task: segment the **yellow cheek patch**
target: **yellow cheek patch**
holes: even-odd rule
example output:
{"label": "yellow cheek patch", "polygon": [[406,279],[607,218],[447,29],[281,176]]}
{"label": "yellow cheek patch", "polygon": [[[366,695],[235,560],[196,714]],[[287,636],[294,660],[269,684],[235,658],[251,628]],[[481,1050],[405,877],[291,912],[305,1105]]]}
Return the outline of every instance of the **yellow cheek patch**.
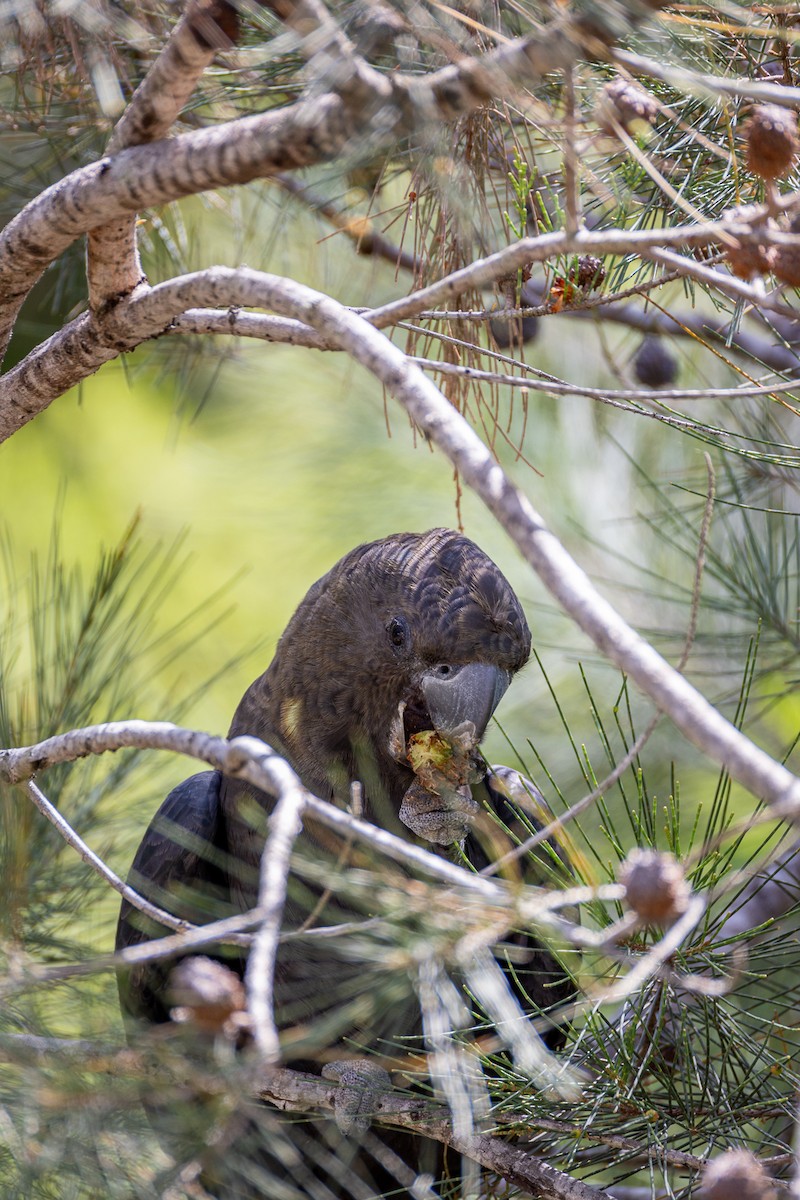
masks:
{"label": "yellow cheek patch", "polygon": [[294,698],[282,701],[280,712],[280,720],[281,730],[285,738],[293,742],[296,738],[302,714],[302,699]]}

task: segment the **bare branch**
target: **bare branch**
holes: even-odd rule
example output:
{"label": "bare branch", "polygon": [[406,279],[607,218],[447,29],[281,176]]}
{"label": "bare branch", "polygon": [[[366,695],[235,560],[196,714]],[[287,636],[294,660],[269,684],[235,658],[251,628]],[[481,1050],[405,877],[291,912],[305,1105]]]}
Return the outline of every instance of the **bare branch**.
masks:
{"label": "bare branch", "polygon": [[[163,722],[131,720],[86,727],[53,737],[30,747],[0,750],[0,782],[23,783],[39,771],[55,764],[129,747],[169,750],[195,757],[234,778],[241,778],[272,795],[281,796],[283,788],[294,788],[299,781],[289,764],[264,743],[249,737],[228,740]],[[356,818],[304,790],[304,803],[322,823],[346,836],[355,836],[399,863],[406,863],[443,882],[463,887],[491,901],[507,903],[508,889],[503,885],[479,877],[368,822]],[[238,916],[214,923],[219,932],[235,932],[263,920],[264,914],[252,909],[243,927]],[[200,944],[195,940],[212,928],[208,925],[184,935],[186,942],[176,941],[175,946]],[[539,896],[538,889],[528,889],[532,895]],[[204,937],[204,943],[213,939]]]}
{"label": "bare branch", "polygon": [[[165,137],[193,92],[199,78],[219,50],[230,47],[239,25],[235,7],[226,0],[189,0],[187,7],[164,47],[135,93],[112,134],[105,153],[112,155],[127,147],[152,142]],[[87,249],[87,272],[90,310],[97,311],[109,302],[132,291],[144,279],[137,246],[135,217],[128,215],[89,233]]]}
{"label": "bare branch", "polygon": [[677,68],[626,50],[614,49],[610,52],[612,59],[635,73],[664,81],[685,92],[705,93],[710,98],[716,98],[721,95],[744,98],[758,102],[796,108],[800,102],[799,89],[763,80],[755,80],[744,77],[734,78],[704,74],[683,67]]}
{"label": "bare branch", "polygon": [[[104,314],[82,316],[44,343],[0,380],[0,442],[44,409],[51,401],[117,355],[172,329],[175,318],[186,309],[209,305],[279,307],[255,295],[252,284],[253,271],[239,270],[240,287],[234,284],[234,273],[220,267],[171,280],[152,289],[142,288]],[[750,210],[729,221],[664,229],[632,231],[581,231],[573,237],[560,232],[522,240],[406,297],[363,314],[376,328],[385,328],[468,289],[482,287],[535,261],[540,262],[565,253],[619,254],[636,253],[656,258],[666,245],[686,246],[715,244],[724,230],[734,233],[749,229]],[[729,283],[737,293],[781,313],[792,312],[778,301],[757,296],[755,290],[727,276],[714,276],[723,291]],[[303,341],[301,327],[273,326],[276,340]],[[117,165],[127,154],[159,153],[161,144],[123,152],[109,165]],[[690,258],[678,258],[689,274],[697,264]],[[0,236],[0,287],[2,283],[2,240]],[[180,139],[173,139],[168,146],[175,146]]]}
{"label": "bare branch", "polygon": [[[301,322],[281,317],[243,311],[234,305],[224,310],[197,308],[188,310],[175,317],[166,334],[222,334],[253,338],[265,341],[331,351],[340,349],[335,343]],[[0,379],[0,395],[2,387],[2,379]]]}
{"label": "bare branch", "polygon": [[[274,975],[293,844],[302,829],[302,817],[306,804],[306,794],[296,777],[287,780],[277,804],[270,817],[269,832],[261,858],[258,908],[264,915],[253,941],[245,976],[251,1025],[257,1047],[264,1062],[277,1063],[280,1057],[279,1038],[274,1016]],[[256,754],[260,753],[261,743],[254,740],[252,750]]]}
{"label": "bare branch", "polygon": [[[42,1064],[79,1060],[86,1070],[137,1075],[153,1070],[148,1059],[125,1046],[105,1045],[86,1039],[57,1038],[15,1033],[0,1033],[0,1061],[21,1064]],[[261,1074],[259,1091],[264,1101],[284,1111],[306,1111],[313,1107],[333,1112],[336,1094],[340,1089],[324,1078],[276,1066]],[[656,1142],[648,1145],[604,1129],[587,1127],[580,1130],[581,1140],[622,1150],[630,1160],[664,1163],[680,1171],[701,1171],[709,1159]],[[416,1128],[411,1122],[442,1121],[446,1130],[450,1124],[447,1109],[433,1101],[392,1090],[376,1095],[376,1101],[383,1124]],[[530,1115],[528,1119],[530,1135],[545,1132],[565,1136],[575,1136],[575,1122]],[[761,1159],[765,1164],[774,1167],[792,1164],[793,1155],[777,1154]],[[519,1121],[514,1113],[496,1113],[497,1127]]]}
{"label": "bare branch", "polygon": [[[574,235],[559,231],[521,240],[465,267],[410,295],[372,310],[368,318],[379,329],[417,315],[468,290],[477,290],[490,286],[495,280],[533,263],[568,254],[616,255],[637,254],[657,259],[661,255],[670,266],[688,275],[698,265],[694,259],[669,254],[668,247],[676,250],[715,245],[725,236],[745,236],[751,229],[751,223],[766,215],[766,207],[741,209],[725,220],[656,229],[579,231]],[[764,296],[748,285],[731,277],[704,268],[703,280],[759,305],[792,315],[780,302]],[[787,204],[797,202],[798,196],[785,197]]]}
{"label": "bare branch", "polygon": [[[374,1119],[381,1124],[401,1127],[441,1142],[505,1179],[512,1185],[533,1193],[542,1200],[598,1200],[604,1193],[554,1167],[529,1152],[499,1138],[486,1134],[458,1134],[454,1132],[447,1110],[424,1100],[409,1099],[391,1092],[376,1096]],[[333,1112],[337,1089],[331,1083],[277,1067],[267,1074],[260,1089],[260,1098],[284,1110],[308,1112],[310,1106]]]}
{"label": "bare branch", "polygon": [[29,780],[25,786],[28,794],[38,809],[53,825],[69,845],[78,852],[82,860],[133,906],[164,926],[182,932],[196,928],[190,923],[180,919],[148,901],[121,879],[103,861],[83,840],[33,781]]}

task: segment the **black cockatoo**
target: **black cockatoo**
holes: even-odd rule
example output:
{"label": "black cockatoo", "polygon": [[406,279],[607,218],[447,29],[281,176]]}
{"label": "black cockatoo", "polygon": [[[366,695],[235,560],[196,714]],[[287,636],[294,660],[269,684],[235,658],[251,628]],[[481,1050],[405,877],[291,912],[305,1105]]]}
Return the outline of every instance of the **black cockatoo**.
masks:
{"label": "black cockatoo", "polygon": [[[229,736],[257,735],[286,757],[310,792],[339,804],[351,803],[353,783],[359,783],[364,817],[392,832],[447,853],[450,842],[480,869],[489,857],[470,823],[472,810],[493,810],[507,827],[517,818],[473,751],[507,686],[530,655],[530,635],[519,601],[499,569],[470,539],[444,528],[422,534],[398,534],[357,547],[314,584],[291,619],[268,669],[248,688],[234,715]],[[254,906],[271,797],[244,783],[206,771],[185,781],[169,795],[146,833],[133,862],[131,882],[148,897],[186,919],[200,922]],[[276,1011],[287,1064],[318,1071],[320,1063],[375,1049],[386,1054],[420,1039],[419,1008],[411,982],[381,990],[382,971],[349,952],[341,940],[288,938],[279,950],[275,984]],[[292,1195],[365,1196],[398,1189],[397,1173],[323,1121],[280,1125],[264,1106],[260,1168],[220,1174],[206,1186],[224,1197],[272,1195],[281,1175],[292,1182]],[[299,869],[291,881],[283,927],[294,932],[307,924],[331,925],[369,914],[369,896],[356,900],[326,886],[326,874],[358,863],[359,847],[349,847],[309,821],[298,845]],[[517,959],[509,978],[524,1007],[550,1007],[572,990],[555,960],[526,934],[514,935]],[[421,790],[408,754],[409,746],[431,732],[449,741],[467,738],[469,765],[445,799]],[[127,1018],[159,1023],[169,1019],[168,965],[154,963],[120,974],[121,1003]],[[124,902],[117,934],[118,949],[157,936],[162,930]],[[383,1141],[416,1171],[442,1168],[438,1146],[422,1156],[409,1136],[387,1134]],[[241,975],[246,963],[219,950],[219,955]],[[299,1157],[275,1148],[288,1137]],[[251,1166],[260,1155],[247,1152]]]}

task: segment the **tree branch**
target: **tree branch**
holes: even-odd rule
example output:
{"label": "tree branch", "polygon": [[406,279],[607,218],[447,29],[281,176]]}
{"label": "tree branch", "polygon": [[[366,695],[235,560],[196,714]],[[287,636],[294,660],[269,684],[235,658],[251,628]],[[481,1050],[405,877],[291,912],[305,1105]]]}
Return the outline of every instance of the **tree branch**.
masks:
{"label": "tree branch", "polygon": [[64,839],[96,873],[133,906],[154,920],[168,928],[181,932],[196,928],[190,923],[178,918],[147,900],[117,876],[83,840],[33,781],[29,780],[25,785],[27,793],[37,808],[57,830]]}
{"label": "tree branch", "polygon": [[[211,189],[247,182],[333,159],[351,146],[368,146],[376,153],[412,131],[417,138],[476,109],[520,83],[531,84],[583,57],[602,58],[621,29],[603,31],[597,22],[585,26],[579,16],[574,20],[557,18],[548,26],[475,59],[466,59],[424,77],[396,73],[388,77],[370,67],[349,50],[350,43],[324,23],[325,45],[333,45],[345,69],[332,73],[332,90],[319,96],[312,91],[288,108],[233,120],[218,127],[189,132],[170,140],[129,148],[73,173],[41,194],[5,227],[0,239],[0,354],[4,353],[20,304],[47,265],[81,235],[148,207],[170,202]],[[318,4],[300,5],[288,2],[273,6],[287,19],[310,20],[312,28],[328,16]],[[137,107],[143,115],[152,105],[161,70]],[[649,10],[647,6],[630,3],[629,22],[636,25]],[[189,82],[190,70],[180,79],[179,96]],[[141,130],[137,110],[130,122],[133,131]],[[120,141],[129,136],[128,123],[123,119]],[[158,121],[168,120],[170,105],[166,103]]]}
{"label": "tree branch", "polygon": [[290,107],[231,121],[218,127],[192,131],[152,145],[133,147],[74,172],[41,194],[7,225],[0,238],[0,350],[4,352],[20,304],[45,267],[80,235],[138,211],[214,188],[243,183],[333,159],[350,146],[368,143],[375,151],[392,145],[398,137],[469,113],[516,80],[535,81],[559,65],[572,61],[582,50],[581,30],[557,24],[476,59],[441,69],[425,79],[397,74],[388,79],[372,68],[343,74],[335,90],[322,95],[310,94]]}
{"label": "tree branch", "polygon": [[[391,1092],[375,1097],[374,1118],[377,1123],[403,1128],[441,1142],[500,1176],[514,1186],[533,1192],[541,1200],[598,1200],[604,1193],[550,1165],[529,1152],[499,1138],[486,1134],[459,1135],[454,1132],[447,1110],[426,1100],[410,1099]],[[311,1107],[333,1112],[337,1088],[329,1082],[278,1067],[266,1074],[259,1091],[260,1098],[283,1110],[307,1112]]]}
{"label": "tree branch", "polygon": [[[238,17],[235,7],[226,0],[189,0],[186,10],[173,30],[167,42],[136,91],[114,130],[106,150],[108,156],[128,147],[152,142],[165,137],[193,92],[199,78],[212,61],[218,50],[230,47],[238,29]],[[132,292],[144,277],[138,252],[135,218],[132,213],[89,233],[87,248],[87,277],[91,312],[101,310],[106,304]]]}
{"label": "tree branch", "polygon": [[[270,817],[269,831],[261,857],[258,908],[264,915],[254,937],[245,975],[249,1012],[256,1045],[263,1061],[276,1064],[280,1058],[279,1036],[274,1015],[274,976],[293,845],[302,830],[302,819],[306,804],[306,793],[295,776],[286,780],[279,799]],[[253,738],[252,752],[257,755],[261,752],[262,744]],[[242,750],[247,739],[239,738],[239,745]]]}
{"label": "tree branch", "polygon": [[[0,780],[12,784],[25,782],[39,771],[55,764],[129,747],[169,750],[196,758],[234,778],[242,778],[268,794],[280,797],[282,788],[293,789],[300,782],[289,764],[264,743],[249,737],[229,740],[162,722],[130,720],[85,727],[55,736],[30,747],[0,750]],[[419,869],[429,876],[478,894],[486,900],[504,904],[508,902],[508,889],[504,884],[481,879],[473,873],[361,819],[356,818],[303,790],[304,803],[319,821],[338,832],[358,838],[393,860]],[[238,931],[238,916],[214,923],[226,932]],[[249,924],[256,909],[245,915]],[[262,912],[255,919],[256,925],[265,917]],[[538,895],[538,889],[528,889],[530,893]],[[192,939],[201,931],[191,931]]]}

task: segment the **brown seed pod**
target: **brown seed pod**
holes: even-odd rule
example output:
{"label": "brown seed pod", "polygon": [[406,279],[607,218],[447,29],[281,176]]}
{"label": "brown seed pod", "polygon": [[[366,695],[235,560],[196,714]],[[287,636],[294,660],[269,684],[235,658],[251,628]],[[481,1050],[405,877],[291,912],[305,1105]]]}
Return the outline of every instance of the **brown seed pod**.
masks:
{"label": "brown seed pod", "polygon": [[747,280],[757,275],[764,275],[773,269],[774,248],[759,242],[746,242],[742,241],[738,247],[729,247],[726,251],[726,260],[733,274]]}
{"label": "brown seed pod", "polygon": [[[800,287],[800,236],[796,236],[796,245],[778,243],[772,249],[772,270],[778,280],[793,287]],[[795,235],[800,235],[800,216],[796,216],[791,222],[788,232]]]}
{"label": "brown seed pod", "polygon": [[639,382],[650,388],[666,387],[674,382],[678,373],[678,365],[676,359],[665,346],[661,338],[653,335],[646,335],[633,360],[635,375]]}
{"label": "brown seed pod", "polygon": [[746,160],[748,168],[764,180],[774,180],[783,176],[791,169],[799,148],[796,115],[792,110],[773,105],[761,105],[754,108],[742,129],[746,144]]}
{"label": "brown seed pod", "polygon": [[673,920],[687,909],[691,890],[685,879],[681,865],[672,855],[649,849],[634,849],[628,855],[621,867],[618,878],[625,888],[625,903],[643,923],[663,924]]}
{"label": "brown seed pod", "polygon": [[171,1011],[171,1018],[180,1023],[190,1023],[207,1034],[231,1033],[239,1027],[246,1016],[246,994],[242,981],[233,971],[216,961],[204,956],[192,956],[181,961],[170,973],[169,994],[171,1003],[176,1006]]}
{"label": "brown seed pod", "polygon": [[590,291],[599,288],[605,280],[605,269],[600,258],[590,255],[583,255],[578,260],[576,269],[572,268],[569,273],[569,280],[575,282],[580,287]]}
{"label": "brown seed pod", "polygon": [[730,1149],[710,1161],[705,1168],[701,1183],[700,1194],[704,1200],[776,1200],[777,1192],[773,1179],[755,1156],[745,1149]]}
{"label": "brown seed pod", "polygon": [[618,76],[618,78],[604,85],[598,98],[595,109],[595,116],[600,130],[610,136],[616,136],[615,122],[629,133],[635,132],[637,124],[653,125],[658,115],[658,107],[654,98],[642,88]]}

